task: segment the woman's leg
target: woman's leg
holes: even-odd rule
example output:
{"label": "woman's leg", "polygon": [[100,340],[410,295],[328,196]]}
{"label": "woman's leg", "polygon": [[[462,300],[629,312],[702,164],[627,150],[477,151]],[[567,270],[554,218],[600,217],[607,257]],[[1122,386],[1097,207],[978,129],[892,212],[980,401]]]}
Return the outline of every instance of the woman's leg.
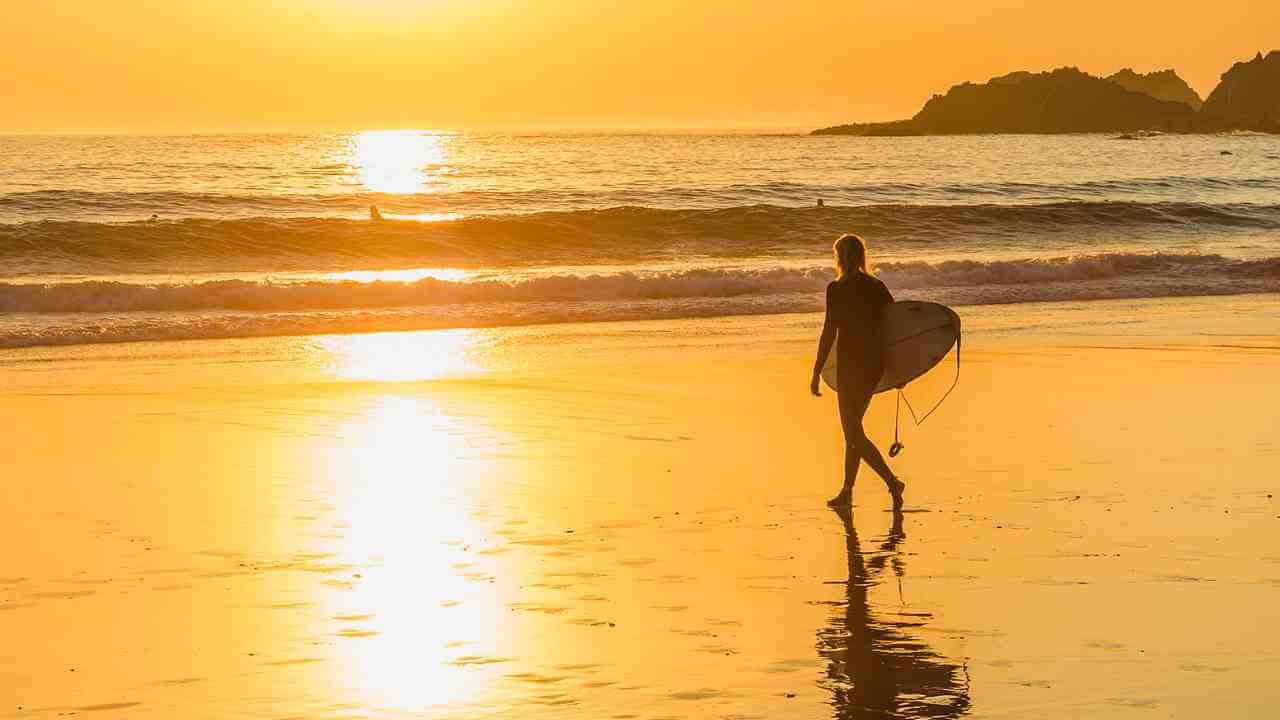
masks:
{"label": "woman's leg", "polygon": [[850,440],[861,432],[861,420],[870,402],[870,394],[857,392],[851,388],[847,391],[838,394],[838,403],[842,427],[845,439],[844,478],[840,493],[828,502],[832,505],[846,505],[850,503],[853,489],[862,458],[862,453]]}
{"label": "woman's leg", "polygon": [[860,461],[865,460],[884,481],[893,498],[895,510],[902,506],[902,492],[905,486],[894,474],[878,449],[866,434],[862,424],[863,418],[871,400],[872,392],[849,392],[839,394],[839,402],[842,424],[846,441],[845,472],[845,480],[841,493],[831,502],[846,501],[850,498]]}
{"label": "woman's leg", "polygon": [[887,484],[891,486],[896,477],[888,466],[882,455],[860,425],[856,429],[856,435],[848,440],[851,449],[855,449],[859,456],[868,463]]}
{"label": "woman's leg", "polygon": [[828,501],[828,505],[835,507],[843,507],[851,504],[852,492],[858,470],[861,462],[861,458],[857,451],[846,443],[844,463],[844,479],[842,487],[839,493]]}

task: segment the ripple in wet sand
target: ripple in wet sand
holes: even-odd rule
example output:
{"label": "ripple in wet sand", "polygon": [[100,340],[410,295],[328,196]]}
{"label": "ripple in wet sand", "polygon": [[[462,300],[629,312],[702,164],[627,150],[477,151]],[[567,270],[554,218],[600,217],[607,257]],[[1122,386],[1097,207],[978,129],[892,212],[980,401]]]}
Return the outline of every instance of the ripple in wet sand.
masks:
{"label": "ripple in wet sand", "polygon": [[461,666],[474,666],[512,662],[510,658],[483,656],[463,656],[450,661],[450,664]]}
{"label": "ripple in wet sand", "polygon": [[140,706],[142,702],[115,702],[75,707],[74,710],[82,712],[91,712],[119,710]]}

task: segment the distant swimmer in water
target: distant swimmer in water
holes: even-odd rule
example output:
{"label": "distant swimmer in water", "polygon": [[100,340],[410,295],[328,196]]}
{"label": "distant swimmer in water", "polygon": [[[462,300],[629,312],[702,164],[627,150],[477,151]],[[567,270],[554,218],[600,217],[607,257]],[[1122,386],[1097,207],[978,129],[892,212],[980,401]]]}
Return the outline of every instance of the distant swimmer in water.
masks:
{"label": "distant swimmer in water", "polygon": [[374,221],[382,221],[385,219],[376,205],[370,205],[369,207],[370,219]]}
{"label": "distant swimmer in water", "polygon": [[854,484],[861,461],[865,460],[883,479],[892,497],[894,510],[901,510],[905,485],[896,477],[863,428],[862,421],[884,369],[881,333],[881,319],[884,308],[894,300],[885,285],[868,271],[866,242],[857,234],[845,234],[833,244],[838,278],[828,285],[826,293],[826,315],[810,385],[811,394],[820,396],[820,374],[834,345],[838,342],[836,363],[839,412],[846,443],[843,486],[839,494],[829,501],[829,506],[851,505]]}
{"label": "distant swimmer in water", "polygon": [[816,204],[816,208],[825,208],[825,201],[821,198],[817,200]]}

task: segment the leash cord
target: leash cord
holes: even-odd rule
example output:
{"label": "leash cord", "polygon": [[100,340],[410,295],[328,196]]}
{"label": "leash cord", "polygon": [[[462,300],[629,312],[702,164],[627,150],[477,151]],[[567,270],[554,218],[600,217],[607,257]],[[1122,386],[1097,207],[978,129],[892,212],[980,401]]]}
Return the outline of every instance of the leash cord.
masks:
{"label": "leash cord", "polygon": [[899,440],[900,406],[906,404],[915,426],[920,426],[939,408],[957,386],[960,376],[962,335],[957,335],[956,348],[956,369],[952,384],[932,408],[922,416],[918,416],[905,393],[903,388],[897,388],[897,403],[895,409],[894,446],[900,450],[902,446]]}

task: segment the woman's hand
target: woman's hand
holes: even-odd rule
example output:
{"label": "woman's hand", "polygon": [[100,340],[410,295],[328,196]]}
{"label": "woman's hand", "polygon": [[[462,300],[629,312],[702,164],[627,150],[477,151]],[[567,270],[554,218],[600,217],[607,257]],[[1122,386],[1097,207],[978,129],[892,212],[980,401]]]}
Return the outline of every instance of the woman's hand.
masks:
{"label": "woman's hand", "polygon": [[811,379],[810,388],[810,392],[816,397],[821,397],[822,395],[820,389],[820,374],[815,372]]}

